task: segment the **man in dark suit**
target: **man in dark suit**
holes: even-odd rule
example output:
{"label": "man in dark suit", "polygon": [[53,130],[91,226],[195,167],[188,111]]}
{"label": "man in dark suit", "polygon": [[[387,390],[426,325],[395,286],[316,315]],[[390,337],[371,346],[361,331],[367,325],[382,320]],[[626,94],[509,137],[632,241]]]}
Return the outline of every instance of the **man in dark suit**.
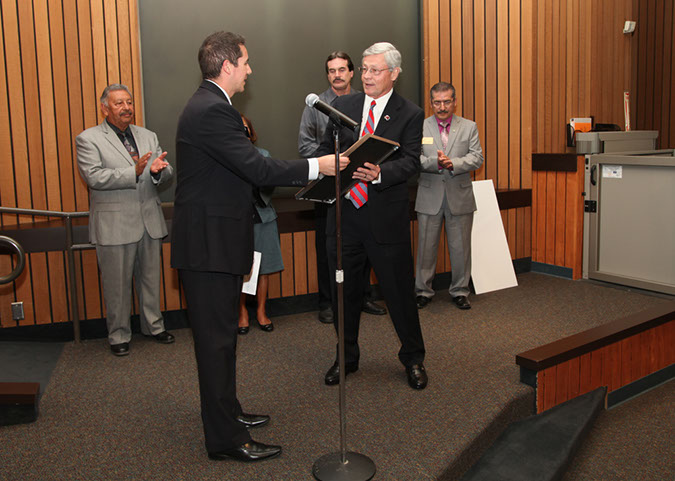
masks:
{"label": "man in dark suit", "polygon": [[[326,251],[326,241],[325,232],[327,208],[326,204],[316,202],[315,207],[315,223],[316,229],[315,244],[317,255],[317,272],[319,307],[319,321],[326,323],[333,323],[333,315],[331,303],[331,287],[330,278],[332,274],[329,269]],[[350,86],[353,77],[354,65],[349,55],[342,51],[336,51],[329,54],[325,62],[325,69],[330,87],[319,95],[319,99],[329,104],[337,97],[360,92]],[[311,157],[317,149],[322,141],[329,122],[328,116],[314,108],[306,106],[302,114],[298,138],[298,150],[301,156]],[[375,302],[370,284],[370,265],[363,271],[366,278],[366,289],[362,307],[362,311],[375,315],[386,315],[387,311]]]}
{"label": "man in dark suit", "polygon": [[[427,376],[423,363],[425,351],[415,299],[409,223],[409,201],[407,180],[419,171],[423,115],[422,109],[394,92],[394,84],[401,71],[401,55],[391,43],[381,42],[370,46],[363,54],[361,70],[364,93],[338,97],[333,103],[334,107],[361,123],[359,134],[344,128],[341,132],[342,151],[358,140],[359,135],[370,133],[401,143],[400,149],[379,166],[368,163],[356,170],[355,178],[362,182],[342,200],[342,233],[344,281],[345,375],[358,370],[360,352],[358,342],[361,301],[364,289],[363,271],[367,258],[373,267],[401,344],[398,357],[405,367],[409,385],[416,390],[426,388]],[[327,244],[331,269],[335,270],[336,246],[334,206],[330,208],[327,225]],[[339,383],[339,368],[337,360],[325,375],[325,384],[332,385]],[[329,131],[316,154],[330,153],[332,142]],[[333,310],[337,316],[336,284],[333,278]]]}
{"label": "man in dark suit", "polygon": [[[252,73],[243,37],[229,32],[217,32],[206,38],[199,50],[199,61],[203,82],[188,102],[179,120],[176,138],[177,154],[177,182],[172,230],[172,266],[178,269],[187,302],[187,310],[192,329],[199,377],[201,404],[206,448],[211,460],[232,459],[243,461],[256,461],[276,456],[281,452],[281,447],[252,441],[247,428],[267,424],[269,416],[244,414],[236,395],[236,352],[238,309],[243,276],[251,271],[253,252],[253,232],[254,214],[252,189],[254,185],[303,185],[322,174],[334,176],[334,156],[328,155],[318,159],[285,161],[263,157],[254,147],[246,135],[240,113],[231,105],[230,96],[243,91],[247,76]],[[348,161],[345,157],[341,163],[343,169]]]}

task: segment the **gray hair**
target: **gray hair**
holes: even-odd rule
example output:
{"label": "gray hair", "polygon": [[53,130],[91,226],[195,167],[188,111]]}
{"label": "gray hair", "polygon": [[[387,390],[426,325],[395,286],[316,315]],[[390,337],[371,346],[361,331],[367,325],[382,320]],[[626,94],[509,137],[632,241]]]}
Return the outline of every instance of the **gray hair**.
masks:
{"label": "gray hair", "polygon": [[390,69],[398,68],[401,73],[402,71],[401,65],[402,59],[401,53],[397,50],[395,46],[388,42],[378,42],[369,47],[363,52],[362,57],[381,54],[384,54],[384,58],[387,65]]}
{"label": "gray hair", "polygon": [[103,91],[102,96],[101,94],[100,100],[101,104],[108,106],[108,97],[110,92],[122,90],[126,91],[129,95],[133,97],[130,91],[127,86],[122,84],[116,83],[107,86]]}

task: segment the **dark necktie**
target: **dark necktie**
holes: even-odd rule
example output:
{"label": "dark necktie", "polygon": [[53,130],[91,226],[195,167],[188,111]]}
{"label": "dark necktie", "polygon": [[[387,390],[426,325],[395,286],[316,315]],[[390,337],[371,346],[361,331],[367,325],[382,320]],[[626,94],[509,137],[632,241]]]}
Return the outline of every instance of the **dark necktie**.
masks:
{"label": "dark necktie", "polygon": [[[368,201],[368,188],[366,183],[362,182],[358,182],[349,192],[350,200],[357,209],[363,206]],[[373,134],[374,130],[374,114],[373,110],[376,104],[375,99],[371,103],[366,124],[362,132],[361,136],[368,134]]]}
{"label": "dark necktie", "polygon": [[128,131],[118,134],[123,144],[128,152],[135,163],[137,163],[139,159],[139,155],[137,151],[131,142],[128,137],[129,133]]}

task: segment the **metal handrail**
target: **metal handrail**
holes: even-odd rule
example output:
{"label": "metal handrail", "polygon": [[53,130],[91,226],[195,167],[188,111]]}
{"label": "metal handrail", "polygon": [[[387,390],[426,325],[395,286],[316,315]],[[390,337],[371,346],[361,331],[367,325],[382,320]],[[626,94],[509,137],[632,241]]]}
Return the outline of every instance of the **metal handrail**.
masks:
{"label": "metal handrail", "polygon": [[74,342],[79,344],[81,339],[80,330],[79,308],[77,296],[77,291],[74,256],[73,251],[89,248],[89,245],[80,245],[74,246],[73,242],[72,223],[72,218],[89,217],[89,212],[67,212],[32,209],[26,209],[6,207],[0,206],[0,214],[11,214],[65,218],[66,244],[66,249],[68,264],[69,281],[71,302],[71,314],[74,332]]}
{"label": "metal handrail", "polygon": [[15,240],[9,237],[0,235],[0,244],[7,244],[13,247],[18,257],[17,265],[14,269],[9,275],[0,277],[0,285],[6,284],[14,281],[22,272],[24,268],[25,264],[25,253],[21,245]]}

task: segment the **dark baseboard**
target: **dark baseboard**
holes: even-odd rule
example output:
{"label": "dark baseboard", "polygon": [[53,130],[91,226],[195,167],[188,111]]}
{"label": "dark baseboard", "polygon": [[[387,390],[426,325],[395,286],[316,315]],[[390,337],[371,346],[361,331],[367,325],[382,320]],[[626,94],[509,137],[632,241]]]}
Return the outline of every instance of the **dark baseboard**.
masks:
{"label": "dark baseboard", "polygon": [[607,398],[607,407],[608,409],[616,406],[641,394],[675,378],[675,363],[628,384],[608,393]]}
{"label": "dark baseboard", "polygon": [[565,267],[548,264],[537,262],[531,262],[531,271],[568,279],[573,279],[573,269]]}
{"label": "dark baseboard", "polygon": [[513,260],[513,264],[514,268],[516,274],[526,273],[532,271],[532,262],[531,257],[524,257],[526,258],[521,258]]}

